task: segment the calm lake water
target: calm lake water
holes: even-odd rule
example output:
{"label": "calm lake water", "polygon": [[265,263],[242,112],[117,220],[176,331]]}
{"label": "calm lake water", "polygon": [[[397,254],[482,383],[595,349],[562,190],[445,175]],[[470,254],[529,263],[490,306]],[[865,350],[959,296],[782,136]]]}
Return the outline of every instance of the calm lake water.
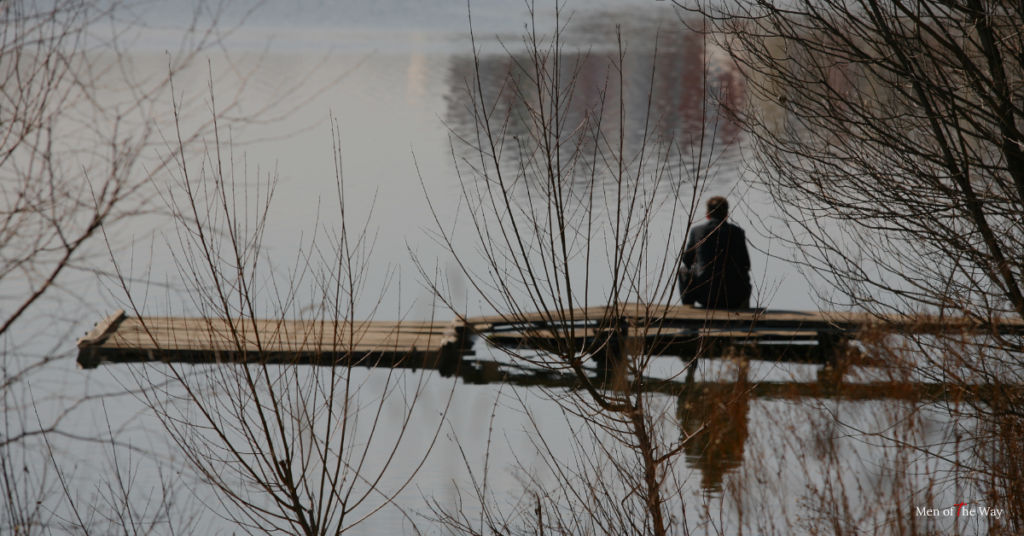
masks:
{"label": "calm lake water", "polygon": [[[254,12],[223,44],[176,78],[176,90],[188,101],[186,121],[200,121],[208,103],[205,86],[212,75],[218,103],[236,102],[236,117],[265,108],[270,121],[232,129],[234,160],[247,163],[249,181],[270,173],[280,177],[263,241],[270,257],[283,271],[319,225],[338,220],[331,118],[337,123],[336,140],[343,163],[348,222],[367,221],[375,239],[366,289],[386,288],[376,318],[450,318],[450,311],[436,306],[410,258],[410,249],[433,271],[435,264],[465,296],[466,315],[491,314],[453,268],[453,256],[430,236],[437,226],[427,195],[442,226],[458,226],[460,184],[454,164],[463,149],[452,146],[453,136],[466,135],[471,121],[464,109],[465,84],[473,63],[465,2],[452,0],[355,2],[273,1]],[[893,403],[753,396],[723,423],[708,451],[715,461],[701,460],[701,449],[687,451],[683,467],[687,525],[698,533],[736,533],[756,515],[784,523],[799,516],[798,507],[816,497],[806,486],[846,478],[849,487],[881,491],[863,504],[875,507],[899,493],[888,470],[937,474],[947,465],[927,455],[904,461],[884,440],[893,423],[906,423],[908,409]],[[400,371],[400,380],[424,389],[401,459],[418,461],[439,426],[438,440],[422,469],[395,502],[428,533],[438,530],[422,518],[428,498],[452,506],[459,490],[469,490],[468,464],[478,475],[488,452],[492,486],[500,501],[515,500],[523,493],[512,462],[533,468],[550,483],[533,441],[544,436],[553,451],[568,455],[572,446],[564,430],[580,427],[538,388],[441,378],[430,372]],[[707,105],[700,90],[702,66],[720,86],[742,96],[742,83],[721,54],[684,27],[668,1],[568,2],[573,18],[566,33],[570,48],[591,51],[581,78],[601,81],[608,71],[617,23],[628,46],[624,100],[630,108],[644,108],[650,90],[658,130],[678,136],[692,134]],[[70,408],[61,428],[88,437],[111,427],[120,442],[150,451],[170,468],[182,462],[143,404],[124,389],[135,386],[131,368],[114,365],[83,372],[74,368],[73,336],[119,306],[117,291],[79,277],[82,300],[64,300],[38,315],[63,320],[34,328],[34,355],[67,355],[37,374],[22,402],[40,407],[42,422]],[[817,309],[811,288],[760,229],[772,228],[771,209],[743,165],[743,140],[733,126],[723,123],[718,139],[736,139],[721,155],[706,195],[727,195],[737,207],[732,219],[748,230],[760,305],[780,309]],[[171,290],[152,290],[145,305],[150,314],[190,313],[169,248],[174,240],[165,220],[155,216],[110,232],[122,245],[117,258]],[[484,81],[498,83],[509,62],[503,45],[516,54],[528,15],[521,1],[473,1],[472,12]],[[167,65],[164,49],[176,47],[176,28],[187,21],[189,2],[162,2],[138,13],[152,27],[137,35],[127,52],[139,73],[157,73]],[[81,496],[89,496],[110,470],[109,451],[100,445],[54,438],[59,459],[74,470]],[[837,412],[850,417],[833,467],[825,467],[806,441]],[[909,442],[925,445],[950,445],[951,426],[936,409],[917,414]],[[750,371],[751,380],[814,382],[818,367],[757,362]],[[399,508],[387,507],[351,532],[355,534],[391,534],[411,529]],[[944,484],[900,507],[952,505],[960,490]],[[655,399],[668,414],[679,415],[683,431],[694,425],[680,414],[687,401],[666,394]],[[697,381],[730,378],[728,362],[703,362]],[[152,458],[137,458],[140,491],[157,481]],[[383,384],[385,372],[352,371],[371,394]],[[399,464],[385,477],[383,489],[401,486],[410,467]],[[222,27],[229,27],[251,7],[242,1],[227,11]],[[663,358],[658,365],[667,378],[683,369],[679,359]],[[504,361],[502,355],[478,341],[477,360]],[[553,9],[537,6],[539,26],[550,31]],[[643,125],[626,125],[627,143],[635,143]],[[608,282],[597,275],[592,292],[600,300]],[[77,404],[83,395],[115,392],[115,396]],[[208,526],[229,534],[231,527],[209,515]],[[400,404],[385,411],[385,423],[402,415]],[[445,423],[437,415],[452,397]],[[374,307],[369,302],[357,308],[357,317]],[[479,509],[467,498],[466,513]]]}

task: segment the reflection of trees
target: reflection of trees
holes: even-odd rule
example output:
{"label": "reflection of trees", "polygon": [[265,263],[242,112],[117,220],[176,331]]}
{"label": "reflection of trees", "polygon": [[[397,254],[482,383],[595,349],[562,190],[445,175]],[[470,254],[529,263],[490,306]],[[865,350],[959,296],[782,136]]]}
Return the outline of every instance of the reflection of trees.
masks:
{"label": "reflection of trees", "polygon": [[[731,63],[719,63],[708,48],[702,36],[695,32],[666,32],[659,42],[655,67],[656,71],[654,95],[655,117],[662,117],[658,129],[659,133],[673,133],[687,146],[700,142],[700,134],[705,114],[713,120],[709,123],[716,128],[715,137],[709,141],[724,147],[739,134],[739,126],[725,117],[718,117],[718,105],[723,104],[732,109],[743,103],[744,91],[742,79]],[[704,90],[705,83],[709,86],[709,98],[705,99]],[[648,61],[654,60],[653,53],[649,55]]]}
{"label": "reflection of trees", "polygon": [[[647,44],[630,44],[627,61],[620,66],[615,54],[598,49],[583,52],[562,50],[559,61],[547,60],[560,66],[559,78],[575,81],[572,91],[559,97],[558,115],[564,134],[573,133],[577,145],[593,150],[595,144],[622,145],[627,154],[639,154],[656,146],[672,155],[669,166],[677,182],[691,167],[730,166],[738,155],[734,148],[740,128],[721,111],[723,103],[730,109],[738,109],[744,98],[743,80],[732,64],[723,62],[724,55],[714,55],[707,46],[703,36],[693,31],[670,31],[662,29],[655,45],[653,36]],[[448,75],[449,93],[446,121],[455,135],[466,140],[475,138],[476,125],[465,100],[467,80],[472,80],[474,62],[478,62],[482,99],[496,116],[506,117],[504,128],[509,140],[542,133],[533,132],[522,99],[537,96],[534,66],[524,54],[453,57]],[[457,144],[458,156],[470,161],[481,158],[468,144]],[[600,181],[605,169],[573,169],[573,173]],[[574,145],[561,147],[567,167],[582,164],[569,157],[578,147]],[[618,132],[622,139],[609,139],[592,135],[598,124],[603,132]],[[522,144],[516,148],[505,146],[505,150],[524,150]],[[656,35],[653,27],[646,35]]]}
{"label": "reflection of trees", "polygon": [[706,424],[706,430],[685,446],[687,464],[702,470],[701,488],[711,491],[721,491],[724,475],[742,465],[744,448],[748,433],[747,417],[749,406],[747,385],[744,381],[730,384],[702,384],[682,392],[678,397],[677,416],[683,431],[689,436]]}

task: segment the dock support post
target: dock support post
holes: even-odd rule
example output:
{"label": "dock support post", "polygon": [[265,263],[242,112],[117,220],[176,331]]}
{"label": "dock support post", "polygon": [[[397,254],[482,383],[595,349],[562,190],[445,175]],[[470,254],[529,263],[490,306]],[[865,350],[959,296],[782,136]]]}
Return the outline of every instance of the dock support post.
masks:
{"label": "dock support post", "polygon": [[79,349],[79,354],[77,360],[78,365],[84,369],[96,368],[99,364],[105,361],[98,348],[104,342],[113,334],[127,317],[123,309],[119,309],[96,324],[94,328],[76,341],[76,345]]}
{"label": "dock support post", "polygon": [[696,369],[698,362],[698,358],[695,356],[690,362],[687,367],[685,382],[686,386],[691,386],[694,382]]}
{"label": "dock support post", "polygon": [[442,377],[451,377],[458,373],[462,360],[463,352],[468,341],[465,318],[460,315],[456,315],[449,326],[444,331],[441,348],[439,354],[437,368]]}
{"label": "dock support post", "polygon": [[599,370],[606,371],[611,371],[621,365],[626,357],[625,345],[629,329],[628,324],[624,318],[618,318],[598,332],[594,342],[594,347],[598,349],[592,354]]}
{"label": "dock support post", "polygon": [[846,346],[847,337],[843,333],[819,332],[817,337],[820,360],[824,368],[818,372],[819,381],[833,387],[841,383],[848,367],[849,363],[846,355],[840,355]]}
{"label": "dock support post", "polygon": [[836,353],[840,347],[841,336],[839,334],[823,331],[819,331],[816,336],[819,355],[822,363],[826,365],[834,364],[836,360]]}

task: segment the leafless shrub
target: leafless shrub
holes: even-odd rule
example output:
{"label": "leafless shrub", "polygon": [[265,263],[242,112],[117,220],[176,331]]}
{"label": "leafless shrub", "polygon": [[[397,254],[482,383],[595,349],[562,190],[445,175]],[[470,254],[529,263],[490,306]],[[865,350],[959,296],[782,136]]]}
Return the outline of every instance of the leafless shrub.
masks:
{"label": "leafless shrub", "polygon": [[[830,305],[847,305],[886,315],[932,314],[951,321],[946,329],[902,332],[916,347],[913,362],[918,373],[970,396],[953,398],[947,410],[988,424],[970,429],[971,440],[987,444],[990,452],[1020,452],[1016,438],[1021,412],[1021,332],[995,327],[1004,321],[1019,322],[1024,315],[1021,212],[1024,207],[1024,115],[1018,99],[1024,74],[1019,6],[982,1],[944,3],[802,0],[795,2],[676,2],[680,7],[701,14],[709,32],[744,69],[753,104],[742,113],[763,185],[775,200],[803,265],[828,281],[836,292]],[[1008,456],[977,456],[962,475],[989,482],[1005,506],[1022,502],[1006,479]],[[1016,513],[1005,521],[1010,532],[1022,530],[1022,519]],[[963,316],[975,322],[974,328],[958,322]]]}
{"label": "leafless shrub", "polygon": [[[75,310],[96,307],[86,297],[109,254],[98,234],[103,234],[109,248],[119,251],[132,239],[123,239],[124,224],[160,208],[151,204],[153,173],[176,158],[176,149],[153,159],[170,105],[171,82],[238,27],[222,24],[223,4],[198,3],[192,20],[182,28],[180,46],[169,51],[156,74],[138,66],[127,49],[143,23],[133,18],[133,7],[117,0],[13,0],[0,3],[0,188],[0,394],[3,424],[0,434],[0,478],[4,483],[0,512],[0,531],[25,534],[57,529],[89,531],[90,527],[74,527],[67,508],[97,512],[104,506],[72,497],[68,480],[76,471],[41,453],[67,451],[44,448],[50,440],[97,442],[114,440],[102,435],[85,437],[67,432],[83,409],[103,397],[127,393],[92,393],[81,398],[46,391],[41,380],[57,358],[67,362],[66,343],[74,338],[69,332],[54,333],[55,329],[81,330],[81,319],[66,313],[68,301],[76,304]],[[243,118],[231,114],[238,102],[225,103],[219,115],[210,116],[202,99],[188,106],[206,111],[206,118],[179,132],[184,147],[208,134],[214,119],[235,126],[268,119],[270,108],[261,108]],[[240,68],[232,71],[244,88],[250,75]],[[134,530],[142,526],[137,523],[121,528]]]}
{"label": "leafless shrub", "polygon": [[[479,523],[434,503],[434,517],[456,533],[634,533],[667,534],[678,526],[683,500],[675,460],[704,428],[704,422],[681,433],[671,404],[652,390],[659,382],[649,377],[655,356],[641,341],[662,329],[656,321],[628,326],[631,337],[624,337],[621,317],[657,318],[656,308],[671,301],[683,239],[721,153],[711,147],[720,118],[708,104],[689,136],[660,128],[652,112],[653,87],[642,102],[627,96],[625,68],[627,57],[621,34],[610,57],[566,50],[564,13],[556,9],[554,32],[542,38],[534,20],[520,48],[507,48],[507,72],[485,72],[474,37],[473,69],[466,81],[467,124],[453,127],[453,150],[461,181],[465,219],[452,233],[439,221],[436,238],[454,253],[461,270],[488,310],[497,311],[504,322],[522,325],[522,346],[500,349],[520,364],[575,377],[577,389],[547,393],[578,426],[571,428],[573,453],[567,463],[538,437],[534,446],[558,484],[550,485],[529,477],[529,469],[520,466],[527,495],[504,511],[482,485],[472,491],[485,512]],[[463,309],[443,286],[434,289],[455,310]],[[468,238],[477,256],[471,260],[458,246]],[[607,67],[595,81],[593,62]],[[705,65],[702,79],[706,93],[710,85]]]}
{"label": "leafless shrub", "polygon": [[[278,258],[268,255],[262,243],[276,179],[271,176],[255,181],[234,174],[239,165],[216,144],[195,163],[185,146],[178,147],[176,186],[165,195],[174,214],[178,241],[173,257],[183,281],[188,281],[187,298],[206,324],[195,335],[222,357],[210,365],[179,364],[168,355],[164,363],[143,364],[133,370],[142,398],[162,424],[201,482],[192,490],[218,505],[212,509],[234,526],[251,533],[342,534],[390,504],[406,488],[424,462],[441,427],[418,426],[416,439],[407,437],[428,374],[411,377],[392,367],[375,367],[373,354],[365,358],[357,348],[363,335],[360,325],[369,321],[381,305],[381,295],[371,297],[371,318],[356,319],[357,305],[363,300],[374,238],[366,226],[353,230],[346,218],[346,201],[341,173],[340,148],[336,146],[337,200],[343,219],[337,224],[318,229],[308,244],[301,244],[295,262],[284,275],[279,272]],[[124,276],[120,279],[126,297],[155,345],[166,344],[158,326],[149,324],[137,295]],[[367,375],[353,368],[362,359],[370,359]],[[277,346],[287,340],[285,358]]]}

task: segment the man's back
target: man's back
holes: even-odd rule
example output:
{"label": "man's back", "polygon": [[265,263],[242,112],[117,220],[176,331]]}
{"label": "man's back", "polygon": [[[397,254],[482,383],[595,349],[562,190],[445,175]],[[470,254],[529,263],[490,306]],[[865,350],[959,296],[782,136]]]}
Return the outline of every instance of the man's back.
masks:
{"label": "man's back", "polygon": [[683,254],[683,263],[692,270],[692,280],[689,286],[694,290],[697,301],[711,308],[731,308],[745,306],[748,302],[751,289],[748,273],[750,266],[750,261],[746,246],[745,233],[741,228],[721,219],[711,219],[692,228]]}

